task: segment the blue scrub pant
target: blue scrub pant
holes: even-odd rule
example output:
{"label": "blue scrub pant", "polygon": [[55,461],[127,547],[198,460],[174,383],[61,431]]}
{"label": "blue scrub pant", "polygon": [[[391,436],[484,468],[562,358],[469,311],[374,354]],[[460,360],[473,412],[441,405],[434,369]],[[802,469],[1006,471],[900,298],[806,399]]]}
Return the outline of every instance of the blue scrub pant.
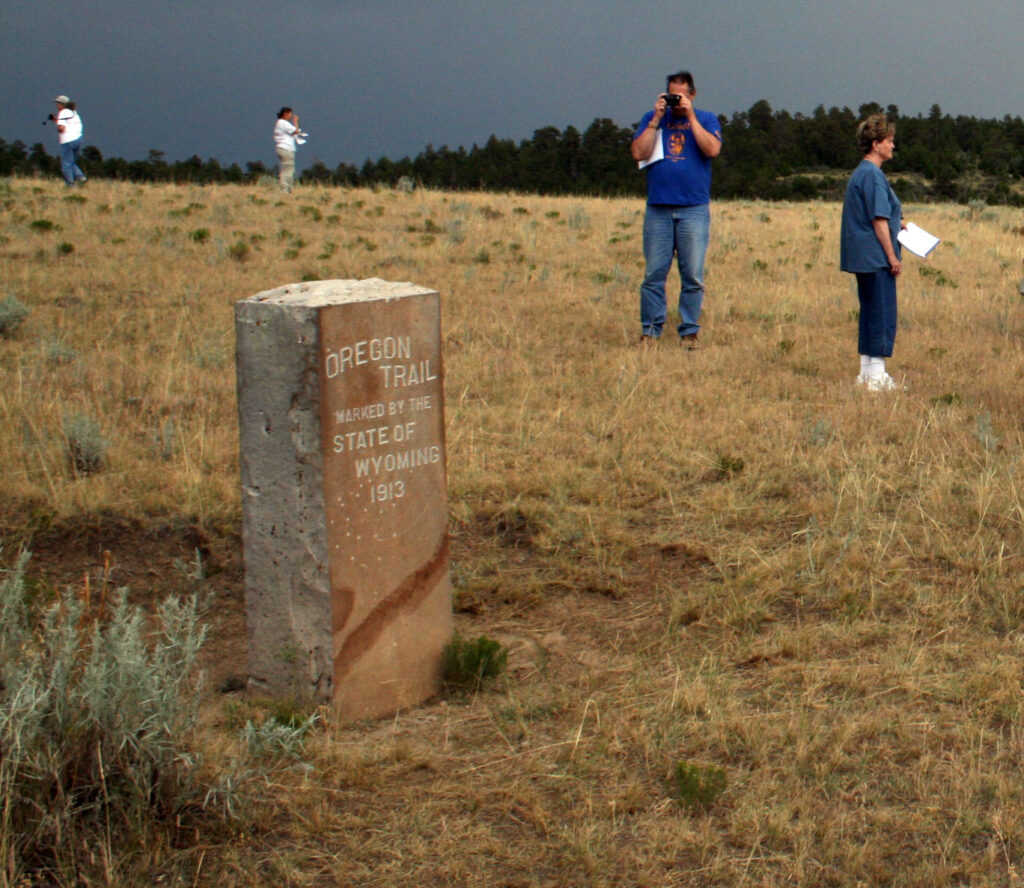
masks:
{"label": "blue scrub pant", "polygon": [[856,274],[858,293],[860,303],[858,353],[862,355],[887,358],[892,356],[897,326],[897,300],[896,279],[887,268],[871,272],[860,272]]}

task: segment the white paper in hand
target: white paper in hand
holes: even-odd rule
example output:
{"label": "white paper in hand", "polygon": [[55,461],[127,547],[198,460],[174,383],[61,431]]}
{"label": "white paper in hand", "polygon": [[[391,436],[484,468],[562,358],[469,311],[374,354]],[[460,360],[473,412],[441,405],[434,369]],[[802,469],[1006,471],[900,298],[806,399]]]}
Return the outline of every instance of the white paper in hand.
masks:
{"label": "white paper in hand", "polygon": [[650,156],[645,160],[638,161],[638,169],[642,169],[664,158],[664,150],[661,131],[658,129],[654,147]]}
{"label": "white paper in hand", "polygon": [[940,239],[932,235],[912,222],[906,228],[901,230],[897,239],[904,247],[919,257],[924,258],[940,243]]}

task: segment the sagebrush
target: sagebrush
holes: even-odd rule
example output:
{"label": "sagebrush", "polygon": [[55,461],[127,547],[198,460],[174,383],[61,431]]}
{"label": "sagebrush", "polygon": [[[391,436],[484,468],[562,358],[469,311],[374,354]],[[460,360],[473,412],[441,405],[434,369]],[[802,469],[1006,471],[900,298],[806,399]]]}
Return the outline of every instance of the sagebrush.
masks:
{"label": "sagebrush", "polygon": [[[148,616],[127,602],[125,590],[114,591],[110,603],[87,602],[70,591],[59,596],[46,594],[25,575],[30,556],[23,552],[0,578],[0,789],[3,801],[0,846],[6,878],[13,883],[21,873],[74,882],[68,874],[117,869],[113,861],[130,862],[155,832],[179,827],[220,792],[215,783],[207,783],[202,752],[196,738],[202,680],[196,662],[208,632],[196,597],[165,599],[151,627]],[[97,867],[97,857],[106,857],[106,865]]]}

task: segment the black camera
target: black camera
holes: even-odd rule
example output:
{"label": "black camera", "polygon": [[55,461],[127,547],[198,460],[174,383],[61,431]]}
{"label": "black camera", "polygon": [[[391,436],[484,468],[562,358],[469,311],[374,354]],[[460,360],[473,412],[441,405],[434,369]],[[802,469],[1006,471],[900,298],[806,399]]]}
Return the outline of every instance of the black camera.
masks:
{"label": "black camera", "polygon": [[679,105],[681,101],[682,96],[678,94],[664,94],[664,98],[668,107],[675,107]]}

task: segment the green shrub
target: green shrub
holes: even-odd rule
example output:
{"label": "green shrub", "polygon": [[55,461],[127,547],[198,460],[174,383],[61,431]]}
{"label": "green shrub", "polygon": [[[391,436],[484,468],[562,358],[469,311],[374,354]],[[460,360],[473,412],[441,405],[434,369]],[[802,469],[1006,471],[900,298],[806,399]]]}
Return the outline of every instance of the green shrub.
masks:
{"label": "green shrub", "polygon": [[568,227],[573,230],[578,231],[582,231],[588,229],[591,223],[590,217],[582,206],[574,206],[570,211],[567,219]]}
{"label": "green shrub", "polygon": [[957,282],[946,275],[943,270],[934,266],[922,265],[918,265],[918,271],[919,275],[934,282],[937,287],[947,287],[955,289],[959,288]]}
{"label": "green shrub", "polygon": [[247,720],[242,733],[242,738],[246,745],[249,755],[257,759],[291,758],[296,760],[301,759],[304,752],[306,740],[320,719],[319,713],[315,712],[309,715],[294,713],[279,715],[272,714],[259,723]]}
{"label": "green shrub", "polygon": [[43,343],[43,354],[46,361],[51,364],[71,364],[77,357],[77,353],[74,347],[58,336],[50,338]]}
{"label": "green shrub", "polygon": [[197,243],[204,243],[210,238],[210,229],[203,227],[191,231],[189,235],[190,239]]}
{"label": "green shrub", "polygon": [[728,781],[727,775],[723,768],[712,765],[704,766],[680,760],[675,766],[670,791],[674,799],[682,806],[694,810],[706,810],[714,804],[726,789]]}
{"label": "green shrub", "polygon": [[734,456],[726,454],[720,454],[715,463],[715,470],[716,474],[719,479],[725,479],[740,474],[743,470],[745,466],[745,462],[742,457]]}
{"label": "green shrub", "polygon": [[13,294],[8,294],[0,304],[0,337],[11,338],[30,313],[30,309]]}
{"label": "green shrub", "polygon": [[59,227],[49,219],[38,219],[32,221],[29,225],[30,229],[37,232],[50,232]]}
{"label": "green shrub", "polygon": [[987,451],[994,452],[1000,448],[1000,439],[995,433],[991,419],[991,415],[988,411],[984,411],[976,416],[976,429],[975,433],[978,439]]}
{"label": "green shrub", "polygon": [[498,642],[485,636],[470,640],[457,635],[444,647],[442,655],[442,679],[448,691],[477,691],[486,683],[502,674],[507,667],[507,650]]}
{"label": "green shrub", "polygon": [[173,459],[178,451],[178,444],[181,433],[179,424],[176,418],[168,417],[159,427],[151,432],[151,449],[153,454],[162,461],[167,462]]}
{"label": "green shrub", "polygon": [[75,474],[89,475],[99,471],[105,463],[109,442],[103,437],[101,427],[95,419],[84,414],[69,414],[64,416],[63,429],[65,440],[65,454]]}
{"label": "green shrub", "polygon": [[83,871],[111,853],[127,867],[133,853],[142,852],[156,827],[173,828],[217,799],[223,810],[231,809],[230,776],[214,786],[204,785],[196,737],[201,683],[196,660],[206,637],[196,598],[169,598],[161,605],[153,623],[118,590],[107,615],[94,613],[70,589],[59,599],[31,590],[24,574],[29,555],[23,552],[11,570],[0,572],[0,799],[0,854],[9,884],[19,884],[19,873],[78,873],[78,877],[59,884],[92,884]]}
{"label": "green shrub", "polygon": [[464,224],[461,219],[453,219],[448,222],[447,226],[448,242],[453,245],[458,245],[464,242],[466,238],[466,234]]}

